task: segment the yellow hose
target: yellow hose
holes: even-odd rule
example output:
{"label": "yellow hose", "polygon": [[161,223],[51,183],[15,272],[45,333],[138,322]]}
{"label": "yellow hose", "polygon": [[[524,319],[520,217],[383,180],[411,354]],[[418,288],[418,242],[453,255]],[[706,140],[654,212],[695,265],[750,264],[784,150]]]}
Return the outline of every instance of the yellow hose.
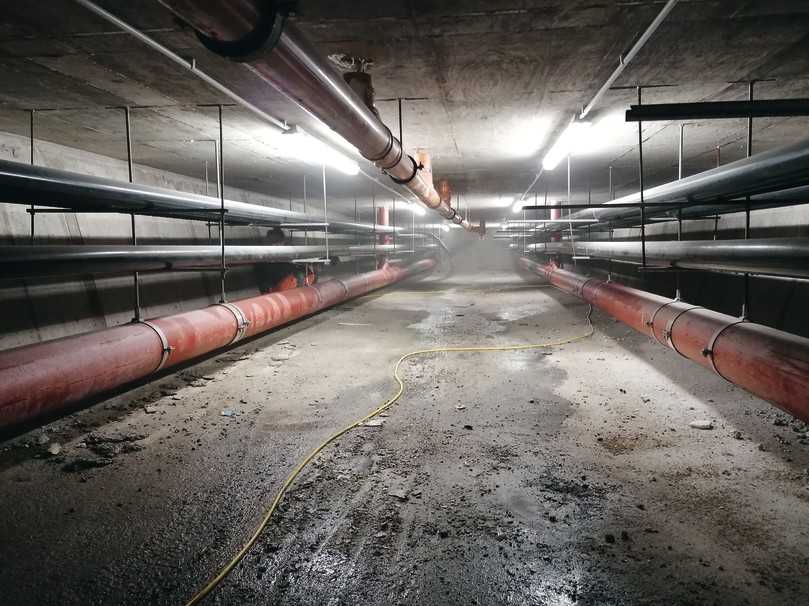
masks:
{"label": "yellow hose", "polygon": [[216,588],[244,557],[253,546],[268,525],[271,518],[285,494],[305,467],[328,445],[348,432],[383,412],[400,399],[404,392],[404,383],[399,374],[400,367],[405,360],[417,356],[436,353],[471,352],[494,352],[515,351],[546,348],[572,343],[588,338],[594,334],[594,328],[591,321],[592,307],[590,306],[586,317],[589,328],[586,333],[577,336],[539,344],[534,344],[482,347],[441,347],[412,351],[401,356],[396,362],[393,369],[393,376],[398,386],[395,394],[365,416],[333,434],[313,450],[297,465],[287,478],[258,525],[246,543],[218,573],[186,603],[186,606],[196,605]]}

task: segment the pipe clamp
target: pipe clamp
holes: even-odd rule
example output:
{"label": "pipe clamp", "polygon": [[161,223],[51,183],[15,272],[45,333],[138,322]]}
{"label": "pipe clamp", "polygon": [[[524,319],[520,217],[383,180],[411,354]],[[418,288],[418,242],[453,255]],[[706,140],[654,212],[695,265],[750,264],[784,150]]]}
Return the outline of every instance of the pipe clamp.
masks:
{"label": "pipe clamp", "polygon": [[667,345],[679,354],[685,357],[675,346],[671,338],[674,324],[680,317],[687,313],[696,309],[703,309],[703,307],[694,305],[682,310],[670,319],[663,334]]}
{"label": "pipe clamp", "polygon": [[282,34],[289,13],[294,11],[296,3],[288,0],[271,0],[267,2],[262,2],[263,9],[256,27],[249,33],[240,39],[232,41],[224,41],[213,38],[197,30],[196,36],[207,49],[219,55],[240,62],[250,62],[256,59],[261,53],[270,52],[275,48]]}
{"label": "pipe clamp", "polygon": [[233,315],[237,323],[237,330],[232,340],[228,344],[230,345],[240,340],[244,337],[247,328],[250,324],[250,322],[244,315],[241,309],[233,304],[224,302],[215,304],[215,305],[223,307],[229,310]]}
{"label": "pipe clamp", "polygon": [[707,346],[702,351],[702,355],[709,359],[712,369],[721,377],[727,381],[728,379],[723,376],[716,366],[714,356],[714,347],[716,342],[724,331],[733,326],[746,322],[746,320],[742,318],[724,325],[716,330],[710,339]]}
{"label": "pipe clamp", "polygon": [[[666,307],[678,301],[675,299],[667,302],[658,307],[651,316],[649,320],[645,322],[646,326],[650,327],[650,335],[654,338],[660,342],[657,338],[654,332],[654,324],[657,314]],[[669,334],[668,328],[664,332],[664,339],[668,342]],[[668,343],[663,343],[661,344],[667,345]]]}
{"label": "pipe clamp", "polygon": [[157,367],[151,372],[157,372],[163,368],[171,352],[175,348],[171,347],[165,334],[159,327],[150,321],[140,320],[139,323],[149,327],[156,333],[162,344],[162,354],[161,359]]}

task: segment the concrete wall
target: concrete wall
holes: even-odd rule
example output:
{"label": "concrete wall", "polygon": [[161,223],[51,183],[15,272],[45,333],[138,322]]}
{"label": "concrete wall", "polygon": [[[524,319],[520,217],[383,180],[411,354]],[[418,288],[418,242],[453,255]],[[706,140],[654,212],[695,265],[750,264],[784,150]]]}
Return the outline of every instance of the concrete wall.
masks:
{"label": "concrete wall", "polygon": [[[66,336],[128,322],[133,316],[133,289],[130,275],[80,279],[46,279],[0,280],[0,349]],[[154,317],[200,307],[219,301],[219,275],[215,271],[141,275],[142,317]],[[127,244],[130,237],[130,219],[128,215],[59,213],[35,215],[35,242],[39,244]],[[39,141],[35,146],[35,162],[40,165],[126,181],[129,173],[125,162],[63,146]],[[209,231],[206,222],[136,216],[137,233],[141,242],[158,241],[165,243],[208,243]],[[30,236],[30,216],[23,205],[0,203],[0,243],[27,244]],[[135,182],[203,194],[206,184],[200,180],[136,164],[134,174]],[[228,296],[234,299],[258,294],[251,268],[240,268],[228,273]],[[29,162],[29,139],[0,132],[0,159]],[[260,243],[265,229],[252,227],[227,227],[226,233],[228,241]],[[227,198],[246,202],[268,204],[268,198],[252,192],[226,187]],[[276,200],[274,205],[289,208],[289,202]],[[294,210],[302,210],[302,202],[293,205]],[[215,226],[212,231],[214,240],[219,241]],[[216,191],[215,183],[209,186],[212,193]]]}

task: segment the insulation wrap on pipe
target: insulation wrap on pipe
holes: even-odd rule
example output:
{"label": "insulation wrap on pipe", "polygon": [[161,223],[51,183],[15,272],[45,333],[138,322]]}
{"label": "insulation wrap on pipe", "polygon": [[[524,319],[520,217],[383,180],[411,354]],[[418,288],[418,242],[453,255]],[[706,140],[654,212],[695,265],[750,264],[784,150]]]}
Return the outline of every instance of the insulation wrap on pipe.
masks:
{"label": "insulation wrap on pipe", "polygon": [[587,277],[561,269],[553,264],[541,264],[522,256],[518,262],[522,269],[544,277],[557,288],[582,299],[636,330],[651,337],[685,357],[718,374],[726,380],[775,405],[805,422],[809,422],[809,339],[693,305],[613,283]]}
{"label": "insulation wrap on pipe", "polygon": [[333,279],[307,286],[222,304],[138,323],[119,326],[99,331],[11,349],[0,352],[0,429],[19,424],[59,412],[70,405],[147,377],[163,369],[178,365],[232,344],[244,338],[251,337],[412,276],[431,270],[437,264],[434,259],[426,258],[405,266],[387,265],[377,270],[343,279]]}

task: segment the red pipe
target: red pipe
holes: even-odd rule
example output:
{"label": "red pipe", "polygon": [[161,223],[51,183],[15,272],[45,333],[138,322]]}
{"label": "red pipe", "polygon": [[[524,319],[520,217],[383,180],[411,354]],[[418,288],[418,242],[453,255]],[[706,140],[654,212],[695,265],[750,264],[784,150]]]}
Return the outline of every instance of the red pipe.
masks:
{"label": "red pipe", "polygon": [[387,265],[377,270],[343,279],[333,279],[310,286],[301,287],[142,322],[125,325],[99,331],[16,348],[0,352],[0,428],[16,425],[59,410],[97,394],[103,393],[229,345],[241,339],[258,334],[431,269],[437,264],[434,259],[424,259],[407,266]]}
{"label": "red pipe", "polygon": [[616,284],[582,276],[559,268],[552,264],[542,265],[522,256],[520,263],[521,268],[542,276],[559,289],[582,299],[642,333],[673,349],[681,355],[715,372],[728,381],[777,406],[805,422],[809,422],[809,339],[682,302]]}

